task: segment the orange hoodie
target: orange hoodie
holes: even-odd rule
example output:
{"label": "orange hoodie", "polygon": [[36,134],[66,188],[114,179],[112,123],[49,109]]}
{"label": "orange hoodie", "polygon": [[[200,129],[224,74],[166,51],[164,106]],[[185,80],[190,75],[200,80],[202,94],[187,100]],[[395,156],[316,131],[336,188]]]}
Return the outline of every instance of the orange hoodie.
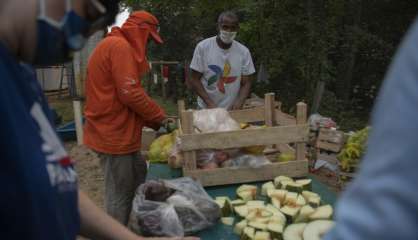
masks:
{"label": "orange hoodie", "polygon": [[85,90],[86,94],[84,136],[84,144],[96,151],[109,154],[126,154],[140,150],[142,127],[147,126],[158,130],[161,122],[165,117],[165,113],[146,93],[142,87],[140,78],[150,69],[146,57],[146,46],[149,36],[153,37],[156,42],[163,43],[157,32],[158,21],[154,16],[144,11],[132,13],[122,28],[115,27],[107,37],[97,46],[89,60]]}

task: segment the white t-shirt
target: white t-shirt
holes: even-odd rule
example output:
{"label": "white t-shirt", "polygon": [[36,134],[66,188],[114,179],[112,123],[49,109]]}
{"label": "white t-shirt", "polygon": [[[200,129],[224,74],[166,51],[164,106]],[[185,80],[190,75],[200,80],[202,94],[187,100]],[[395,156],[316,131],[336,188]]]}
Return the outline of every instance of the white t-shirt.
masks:
{"label": "white t-shirt", "polygon": [[[237,96],[238,96],[241,84],[241,76],[245,76],[253,74],[255,70],[251,55],[247,47],[236,41],[233,41],[232,46],[226,50],[219,47],[216,41],[216,37],[211,37],[200,42],[195,49],[193,58],[190,67],[194,70],[203,74],[201,80],[204,87],[209,96],[218,107],[229,108],[233,103]],[[206,105],[202,99],[198,96],[198,104],[199,108],[206,108]]]}

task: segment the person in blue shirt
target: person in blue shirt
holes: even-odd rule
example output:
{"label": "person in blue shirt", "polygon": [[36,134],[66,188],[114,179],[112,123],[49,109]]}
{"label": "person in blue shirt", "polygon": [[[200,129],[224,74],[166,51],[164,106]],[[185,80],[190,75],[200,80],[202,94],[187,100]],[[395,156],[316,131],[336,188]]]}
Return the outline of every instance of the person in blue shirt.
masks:
{"label": "person in blue shirt", "polygon": [[418,238],[418,85],[418,19],[417,19],[401,45],[387,74],[376,103],[372,117],[372,128],[368,144],[367,152],[362,162],[358,176],[344,194],[337,205],[336,216],[336,226],[323,238],[327,240],[385,240],[400,239],[405,240]]}
{"label": "person in blue shirt", "polygon": [[93,204],[85,194],[78,190],[76,173],[73,167],[73,161],[68,155],[56,134],[50,118],[50,111],[35,76],[32,64],[40,66],[60,64],[71,60],[73,52],[81,49],[86,41],[86,37],[95,31],[112,23],[118,11],[119,0],[0,0],[0,162],[0,230],[0,239],[50,240],[74,240],[78,234],[95,239],[111,239],[138,240],[143,238],[134,234],[114,220]]}

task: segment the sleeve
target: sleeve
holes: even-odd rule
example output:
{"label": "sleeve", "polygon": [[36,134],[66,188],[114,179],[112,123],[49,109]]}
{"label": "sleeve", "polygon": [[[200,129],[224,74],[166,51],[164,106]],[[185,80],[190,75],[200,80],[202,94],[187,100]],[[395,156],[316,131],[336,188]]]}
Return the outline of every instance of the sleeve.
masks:
{"label": "sleeve", "polygon": [[111,71],[116,87],[118,96],[121,102],[126,105],[136,113],[150,126],[154,128],[165,118],[165,114],[162,108],[159,106],[150,98],[142,87],[139,77],[140,71],[137,63],[134,57],[132,49],[128,44],[122,43],[118,43],[110,53],[111,61]]}
{"label": "sleeve", "polygon": [[252,74],[255,73],[255,69],[251,55],[250,51],[247,48],[244,54],[242,66],[241,73],[243,76],[247,76]]}
{"label": "sleeve", "polygon": [[203,73],[205,68],[203,58],[203,50],[201,44],[198,44],[195,49],[192,61],[190,65],[190,68],[198,72]]}
{"label": "sleeve", "polygon": [[417,108],[418,100],[418,36],[418,26],[417,22],[406,38],[398,52],[385,80],[374,110],[372,120],[372,129],[369,140],[367,152],[362,162],[358,176],[343,195],[336,209],[336,227],[323,238],[327,240],[352,239],[360,240],[373,239],[387,240],[392,239],[415,239],[418,234],[418,192],[416,188],[418,181],[418,112]]}

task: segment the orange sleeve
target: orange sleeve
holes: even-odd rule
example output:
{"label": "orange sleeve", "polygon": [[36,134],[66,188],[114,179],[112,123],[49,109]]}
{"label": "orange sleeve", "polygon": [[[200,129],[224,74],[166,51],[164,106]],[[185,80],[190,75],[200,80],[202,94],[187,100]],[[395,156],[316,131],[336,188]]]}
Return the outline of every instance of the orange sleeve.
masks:
{"label": "orange sleeve", "polygon": [[118,41],[110,52],[112,78],[114,79],[118,96],[121,102],[126,105],[136,113],[143,119],[147,126],[154,128],[154,129],[159,127],[161,122],[165,117],[165,111],[150,98],[142,87],[139,77],[140,74],[138,65],[134,57],[132,48],[126,41]]}

